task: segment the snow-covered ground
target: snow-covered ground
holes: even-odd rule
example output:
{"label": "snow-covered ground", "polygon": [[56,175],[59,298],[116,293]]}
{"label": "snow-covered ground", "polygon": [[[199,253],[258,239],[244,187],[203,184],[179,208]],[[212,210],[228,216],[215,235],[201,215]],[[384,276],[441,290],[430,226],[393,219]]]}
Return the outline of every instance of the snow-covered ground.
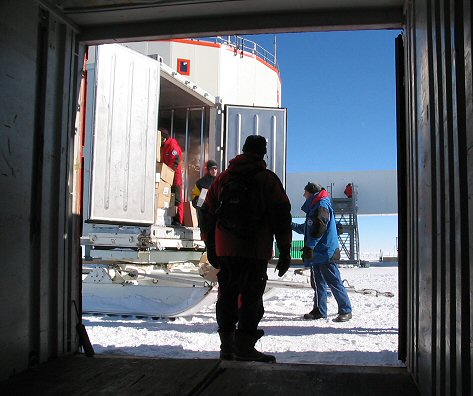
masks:
{"label": "snow-covered ground", "polygon": [[[377,296],[373,294],[349,293],[353,308],[353,319],[345,323],[335,323],[331,320],[336,316],[337,308],[334,298],[329,298],[329,318],[312,321],[302,320],[302,315],[312,309],[313,289],[282,289],[272,290],[265,302],[265,315],[259,326],[267,333],[256,345],[257,349],[275,355],[278,362],[293,363],[314,363],[389,366],[403,366],[397,358],[398,340],[398,300],[397,263],[386,263],[380,266],[374,263],[370,268],[341,268],[342,277],[357,289],[373,289],[383,292],[393,292],[395,297]],[[158,320],[85,315],[83,320],[96,353],[155,357],[166,358],[205,359],[218,357],[219,343],[215,318],[215,303],[194,316],[169,320]],[[289,280],[306,281],[305,277],[291,274],[285,278]]]}

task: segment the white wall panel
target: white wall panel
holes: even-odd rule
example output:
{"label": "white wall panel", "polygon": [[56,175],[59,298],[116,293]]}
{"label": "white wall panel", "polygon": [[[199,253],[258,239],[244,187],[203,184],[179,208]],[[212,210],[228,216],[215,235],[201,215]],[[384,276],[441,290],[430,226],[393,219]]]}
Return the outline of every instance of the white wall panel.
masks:
{"label": "white wall panel", "polygon": [[301,217],[306,215],[300,210],[304,200],[303,195],[305,185],[310,181],[320,184],[330,192],[330,188],[334,198],[346,197],[343,192],[347,183],[353,183],[357,194],[357,200],[358,214],[363,215],[382,215],[397,214],[397,176],[395,170],[380,170],[376,171],[329,172],[299,173],[288,173],[286,181],[286,189],[292,205],[292,215],[295,217]]}
{"label": "white wall panel", "polygon": [[86,115],[94,120],[94,130],[88,132],[87,137],[94,137],[92,176],[90,221],[113,221],[135,224],[152,224],[154,219],[155,170],[156,148],[156,134],[159,100],[159,62],[119,45],[98,46],[97,77],[94,82],[97,87],[95,113]]}
{"label": "white wall panel", "polygon": [[177,60],[178,58],[190,60],[190,74],[188,78],[195,83],[210,93],[214,96],[217,96],[219,91],[218,82],[220,48],[204,45],[196,45],[179,42],[171,42],[172,60],[170,66],[177,71]]}

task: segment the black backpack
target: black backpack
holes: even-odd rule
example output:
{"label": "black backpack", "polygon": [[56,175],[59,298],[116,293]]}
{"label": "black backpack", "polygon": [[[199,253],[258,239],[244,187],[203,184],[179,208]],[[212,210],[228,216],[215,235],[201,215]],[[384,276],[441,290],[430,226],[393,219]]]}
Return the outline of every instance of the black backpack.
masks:
{"label": "black backpack", "polygon": [[238,237],[242,239],[253,239],[257,234],[265,215],[264,204],[261,194],[261,190],[255,179],[256,172],[251,174],[230,173],[227,182],[222,185],[218,200],[218,205],[215,213],[217,217],[217,226],[230,231]]}

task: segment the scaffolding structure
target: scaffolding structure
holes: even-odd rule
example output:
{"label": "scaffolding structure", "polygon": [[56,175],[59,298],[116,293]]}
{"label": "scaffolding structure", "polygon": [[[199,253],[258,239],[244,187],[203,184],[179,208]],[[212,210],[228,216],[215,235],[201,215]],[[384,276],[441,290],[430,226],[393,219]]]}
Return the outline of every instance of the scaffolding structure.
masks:
{"label": "scaffolding structure", "polygon": [[340,264],[348,264],[361,265],[359,250],[359,235],[357,217],[356,190],[352,183],[353,192],[351,198],[332,198],[332,202],[335,218],[337,225],[338,236],[340,247],[341,258],[336,262]]}

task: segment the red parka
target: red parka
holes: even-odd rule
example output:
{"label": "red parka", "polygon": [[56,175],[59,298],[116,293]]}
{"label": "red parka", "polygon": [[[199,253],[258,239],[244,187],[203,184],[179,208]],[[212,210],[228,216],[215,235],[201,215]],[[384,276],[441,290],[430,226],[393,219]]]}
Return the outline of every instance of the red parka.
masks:
{"label": "red parka", "polygon": [[347,183],[345,190],[344,189],[344,193],[348,198],[352,198],[353,190],[351,183],[349,183],[348,185]]}
{"label": "red parka", "polygon": [[168,138],[162,147],[161,152],[161,157],[163,162],[172,169],[173,169],[175,173],[174,178],[173,185],[178,186],[182,186],[182,169],[181,165],[182,157],[182,150],[178,143],[176,139],[172,138]]}
{"label": "red parka", "polygon": [[[215,238],[216,256],[221,257],[245,257],[269,261],[272,257],[273,249],[273,236],[275,236],[279,250],[289,252],[292,239],[290,203],[281,182],[276,174],[266,168],[265,162],[250,154],[241,154],[230,161],[229,168],[218,176],[211,186],[206,196],[206,200],[202,209],[203,221],[201,229],[201,236],[204,241],[208,242],[211,238]],[[219,197],[222,187],[228,179],[231,173],[244,173],[254,175],[256,183],[261,192],[261,196],[265,201],[265,212],[258,235],[251,239],[240,239],[230,231],[218,226],[215,214],[219,201]]]}

